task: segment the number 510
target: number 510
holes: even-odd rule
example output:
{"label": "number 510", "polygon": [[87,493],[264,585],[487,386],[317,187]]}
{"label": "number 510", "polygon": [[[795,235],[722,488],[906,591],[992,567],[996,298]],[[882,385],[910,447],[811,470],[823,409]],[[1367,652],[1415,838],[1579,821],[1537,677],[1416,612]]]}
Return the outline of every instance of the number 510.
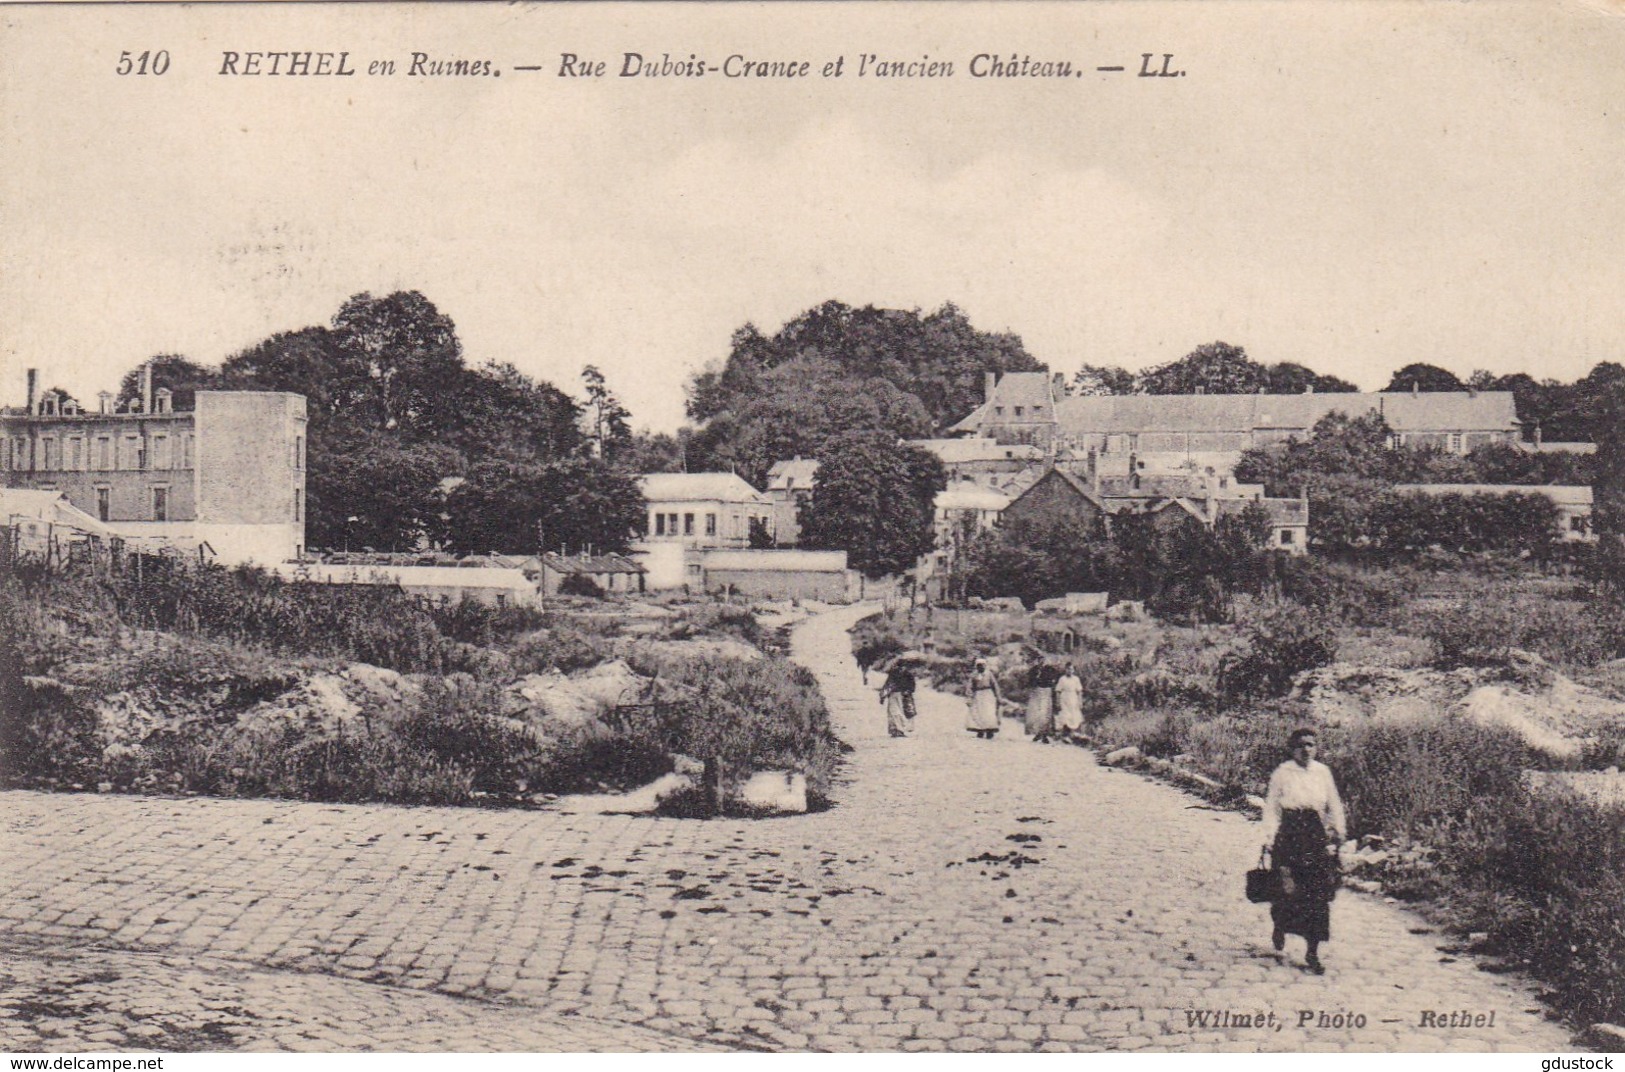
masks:
{"label": "number 510", "polygon": [[170,58],[168,50],[144,51],[133,57],[130,51],[126,50],[121,53],[115,72],[120,76],[131,75],[164,75],[169,68]]}

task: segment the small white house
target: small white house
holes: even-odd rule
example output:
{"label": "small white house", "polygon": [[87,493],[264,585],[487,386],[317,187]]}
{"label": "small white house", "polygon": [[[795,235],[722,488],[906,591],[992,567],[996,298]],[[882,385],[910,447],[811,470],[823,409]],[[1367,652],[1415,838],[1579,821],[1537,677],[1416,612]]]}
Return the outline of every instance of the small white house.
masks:
{"label": "small white house", "polygon": [[772,508],[770,500],[734,473],[708,472],[704,473],[660,473],[640,476],[640,486],[647,503],[647,525],[643,538],[647,542],[677,543],[686,548],[748,547],[751,521],[758,520],[765,524],[771,520]]}

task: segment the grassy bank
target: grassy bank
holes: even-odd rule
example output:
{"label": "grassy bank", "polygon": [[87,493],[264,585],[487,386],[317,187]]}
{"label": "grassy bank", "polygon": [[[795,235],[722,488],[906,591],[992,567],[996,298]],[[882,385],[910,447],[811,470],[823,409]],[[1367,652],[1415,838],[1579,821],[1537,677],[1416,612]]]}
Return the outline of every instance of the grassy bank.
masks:
{"label": "grassy bank", "polygon": [[[0,778],[14,786],[432,804],[522,803],[550,794],[631,788],[672,770],[677,756],[718,760],[733,778],[763,768],[806,772],[813,803],[827,803],[840,751],[812,677],[772,653],[750,660],[726,655],[746,644],[773,647],[746,608],[704,604],[648,608],[640,619],[627,610],[585,603],[577,613],[462,604],[428,609],[399,594],[359,587],[288,585],[262,573],[213,569],[94,580],[41,573],[0,577]],[[633,702],[604,700],[565,718],[539,708],[523,692],[528,682],[555,687],[594,667],[607,672]]]}

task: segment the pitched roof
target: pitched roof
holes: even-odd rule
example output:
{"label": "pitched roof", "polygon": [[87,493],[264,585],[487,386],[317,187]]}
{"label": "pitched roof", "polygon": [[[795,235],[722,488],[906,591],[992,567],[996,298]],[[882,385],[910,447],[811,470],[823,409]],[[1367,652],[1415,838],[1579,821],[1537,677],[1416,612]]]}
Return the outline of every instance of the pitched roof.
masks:
{"label": "pitched roof", "polygon": [[649,502],[702,501],[744,502],[768,505],[769,501],[751,485],[735,474],[726,472],[703,472],[699,473],[660,473],[643,475],[639,479],[643,494]]}
{"label": "pitched roof", "polygon": [[637,574],[648,572],[644,567],[628,558],[617,554],[590,556],[575,555],[569,556],[549,552],[542,557],[545,566],[557,573],[590,575],[603,574]]}
{"label": "pitched roof", "polygon": [[1069,397],[1057,403],[1058,421],[1072,434],[1122,434],[1144,432],[1249,432],[1255,429],[1307,430],[1329,413],[1342,412],[1354,418],[1378,410],[1396,432],[1492,430],[1513,430],[1517,424],[1512,392],[1489,392],[1260,394],[1232,395],[1120,395]]}
{"label": "pitched roof", "polygon": [[820,464],[816,459],[798,458],[776,461],[769,470],[767,484],[768,490],[789,490],[797,488],[810,488],[814,485],[817,471]]}
{"label": "pitched roof", "polygon": [[1010,501],[1012,507],[1050,479],[1057,479],[1077,494],[1101,509],[1107,509],[1102,501],[1083,481],[1073,474],[1063,469],[1051,468]]}
{"label": "pitched roof", "polygon": [[1010,497],[996,490],[972,483],[966,482],[951,486],[935,495],[934,504],[936,510],[989,510],[1002,511],[1011,501]]}
{"label": "pitched roof", "polygon": [[119,535],[114,529],[91,515],[73,506],[65,494],[58,491],[0,488],[0,523],[9,523],[13,516],[48,522],[94,536],[111,537]]}
{"label": "pitched roof", "polygon": [[974,431],[1000,406],[1006,411],[995,419],[1008,421],[1014,417],[1014,407],[1020,406],[1030,414],[1030,407],[1044,407],[1040,419],[1047,419],[1053,415],[1057,401],[1052,392],[1052,375],[1047,372],[1007,372],[997,380],[992,397],[965,418],[951,427],[948,431]]}
{"label": "pitched roof", "polygon": [[1305,500],[1294,498],[1264,498],[1255,500],[1217,500],[1218,516],[1238,515],[1251,505],[1259,505],[1265,509],[1273,526],[1304,526],[1308,524],[1308,505]]}

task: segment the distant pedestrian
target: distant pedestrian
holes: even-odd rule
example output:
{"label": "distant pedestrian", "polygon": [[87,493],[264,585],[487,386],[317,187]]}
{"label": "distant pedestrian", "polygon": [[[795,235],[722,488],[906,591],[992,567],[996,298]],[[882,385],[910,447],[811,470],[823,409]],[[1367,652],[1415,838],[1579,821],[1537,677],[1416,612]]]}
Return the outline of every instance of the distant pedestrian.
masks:
{"label": "distant pedestrian", "polygon": [[987,660],[977,659],[967,685],[969,700],[967,728],[983,739],[992,740],[1000,730],[1000,703],[1002,698],[996,676],[989,670]]}
{"label": "distant pedestrian", "polygon": [[1315,974],[1325,974],[1318,953],[1320,943],[1329,940],[1329,907],[1339,883],[1338,850],[1347,830],[1344,808],[1330,769],[1315,759],[1318,747],[1315,731],[1298,728],[1289,738],[1290,759],[1278,766],[1270,777],[1263,813],[1264,851],[1269,857],[1275,895],[1271,908],[1273,928],[1272,943],[1277,951],[1283,950],[1287,933],[1301,935],[1307,942],[1306,966]]}
{"label": "distant pedestrian", "polygon": [[1035,743],[1048,743],[1054,735],[1055,728],[1054,711],[1054,688],[1060,677],[1059,671],[1046,661],[1038,663],[1030,672],[1028,678],[1029,693],[1026,707],[1024,728],[1028,736],[1032,737]]}
{"label": "distant pedestrian", "polygon": [[1056,709],[1056,729],[1063,739],[1079,744],[1083,721],[1082,714],[1082,704],[1083,684],[1074,664],[1068,664],[1057,680],[1054,689]]}
{"label": "distant pedestrian", "polygon": [[893,737],[906,737],[911,734],[916,714],[915,702],[916,680],[907,662],[899,659],[888,669],[886,680],[880,691],[880,700],[886,709],[888,734]]}

